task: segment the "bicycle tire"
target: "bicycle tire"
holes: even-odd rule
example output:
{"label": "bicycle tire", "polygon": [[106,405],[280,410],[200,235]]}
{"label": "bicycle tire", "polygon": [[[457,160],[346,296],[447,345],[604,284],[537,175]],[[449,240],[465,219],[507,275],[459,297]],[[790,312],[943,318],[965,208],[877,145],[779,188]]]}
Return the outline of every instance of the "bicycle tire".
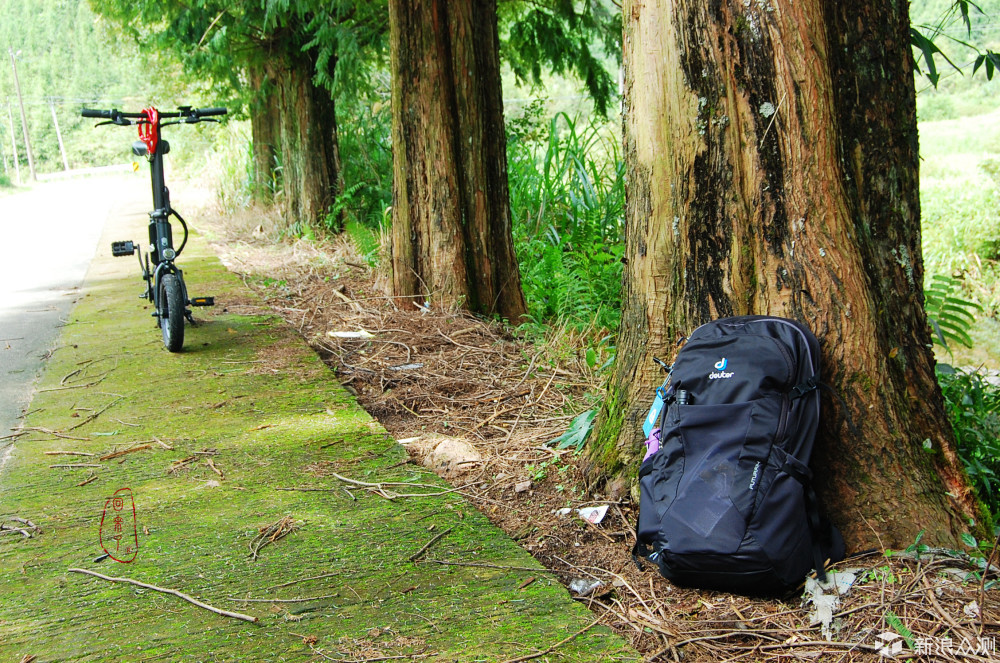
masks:
{"label": "bicycle tire", "polygon": [[160,281],[159,306],[159,319],[164,345],[169,352],[179,352],[183,346],[184,336],[184,305],[180,281],[175,274],[165,274]]}

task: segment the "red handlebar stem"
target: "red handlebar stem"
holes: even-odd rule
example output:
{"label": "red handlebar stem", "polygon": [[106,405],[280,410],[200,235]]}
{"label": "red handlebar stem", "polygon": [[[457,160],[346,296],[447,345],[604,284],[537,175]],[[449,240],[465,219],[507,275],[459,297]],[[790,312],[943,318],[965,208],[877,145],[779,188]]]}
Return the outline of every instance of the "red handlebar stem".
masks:
{"label": "red handlebar stem", "polygon": [[142,113],[146,119],[145,121],[140,120],[137,125],[139,138],[146,146],[150,156],[154,155],[158,146],[160,119],[159,113],[156,108],[152,106],[143,110]]}

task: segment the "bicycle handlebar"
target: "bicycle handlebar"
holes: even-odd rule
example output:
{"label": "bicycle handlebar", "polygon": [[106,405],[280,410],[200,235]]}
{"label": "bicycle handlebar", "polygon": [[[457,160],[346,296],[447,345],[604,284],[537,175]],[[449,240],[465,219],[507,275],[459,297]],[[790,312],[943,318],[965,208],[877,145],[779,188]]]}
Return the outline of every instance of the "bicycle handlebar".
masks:
{"label": "bicycle handlebar", "polygon": [[[188,106],[180,106],[176,112],[162,112],[158,114],[161,119],[174,118],[184,118],[185,123],[195,123],[206,117],[226,115],[228,111],[223,107],[214,107],[195,109]],[[81,109],[81,116],[87,118],[107,119],[112,123],[124,126],[135,124],[129,120],[144,120],[147,116],[143,113],[136,113],[120,111],[116,109],[105,110],[91,109]]]}

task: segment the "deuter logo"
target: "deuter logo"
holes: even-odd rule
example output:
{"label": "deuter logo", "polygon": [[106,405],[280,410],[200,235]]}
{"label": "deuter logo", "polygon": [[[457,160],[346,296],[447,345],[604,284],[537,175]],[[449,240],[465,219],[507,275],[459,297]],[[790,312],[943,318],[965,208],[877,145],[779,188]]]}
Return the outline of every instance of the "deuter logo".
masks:
{"label": "deuter logo", "polygon": [[729,372],[725,370],[727,368],[728,364],[727,358],[722,358],[720,361],[715,363],[714,366],[718,371],[710,373],[709,378],[710,380],[719,379],[727,379],[733,377],[733,372]]}

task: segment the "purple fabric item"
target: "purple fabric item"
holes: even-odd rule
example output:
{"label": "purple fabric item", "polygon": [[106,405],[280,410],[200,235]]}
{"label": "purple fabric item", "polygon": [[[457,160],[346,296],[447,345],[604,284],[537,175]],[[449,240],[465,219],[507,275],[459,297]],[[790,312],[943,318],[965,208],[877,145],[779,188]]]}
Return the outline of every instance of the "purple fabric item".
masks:
{"label": "purple fabric item", "polygon": [[645,442],[647,449],[647,451],[643,459],[643,463],[660,449],[660,444],[661,428],[654,428]]}

